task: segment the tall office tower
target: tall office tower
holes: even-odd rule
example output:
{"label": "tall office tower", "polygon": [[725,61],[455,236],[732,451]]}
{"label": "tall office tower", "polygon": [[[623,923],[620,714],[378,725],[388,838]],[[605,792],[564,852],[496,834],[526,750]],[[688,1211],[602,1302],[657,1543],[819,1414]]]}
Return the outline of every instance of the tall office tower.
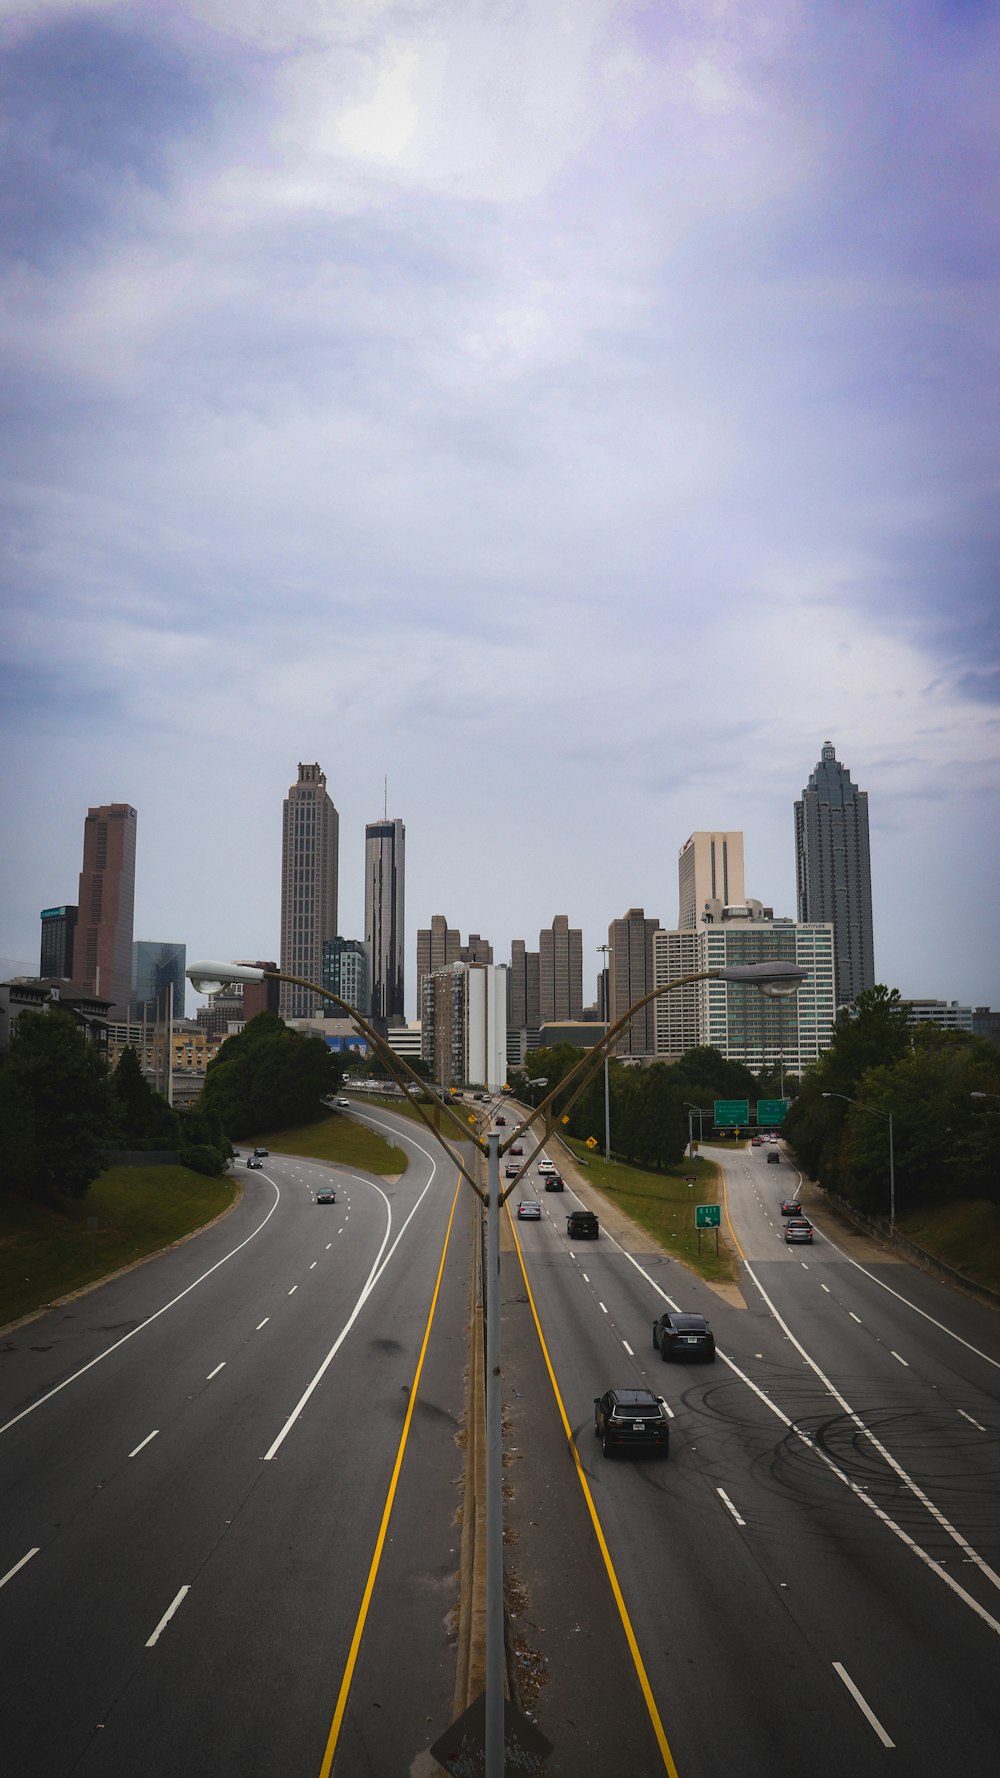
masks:
{"label": "tall office tower", "polygon": [[429,929],[418,929],[416,944],[417,1004],[418,1014],[422,1001],[422,985],[425,976],[460,958],[461,946],[461,931],[449,927],[445,915],[432,915]]}
{"label": "tall office tower", "polygon": [[875,980],[867,793],[857,790],[847,769],[837,761],[833,744],[827,741],[800,801],[795,802],[795,827],[798,921],[833,924],[836,974],[837,1007],[851,1003],[862,990],[873,987]]}
{"label": "tall office tower", "polygon": [[[699,1013],[701,1005],[701,985],[693,983],[660,995],[653,1003],[656,1053],[660,1057],[677,1057],[702,1042],[699,1032]],[[690,929],[662,929],[653,937],[654,985],[662,987],[683,977],[697,973],[703,966],[701,956],[702,934]]]}
{"label": "tall office tower", "polygon": [[475,963],[493,966],[493,948],[491,943],[479,935],[470,932],[467,944],[462,946],[460,952],[460,961],[471,964]]}
{"label": "tall office tower", "polygon": [[[167,1016],[169,999],[172,1019],[179,1020],[185,1017],[186,991],[186,946],[182,944],[135,941],[132,948],[132,993],[130,1017],[135,1021],[152,1022],[161,1021]],[[170,986],[173,990],[172,998],[167,994]]]}
{"label": "tall office tower", "polygon": [[569,928],[567,915],[556,915],[550,928],[541,930],[539,936],[539,1006],[540,1024],[580,1019],[583,1007],[582,967],[582,930]]}
{"label": "tall office tower", "polygon": [[[631,1005],[651,991],[654,985],[653,936],[660,926],[659,920],[645,917],[643,908],[632,908],[622,918],[614,920],[609,927],[609,998],[612,1024],[621,1018]],[[633,1017],[617,1041],[615,1054],[650,1055],[654,1054],[656,1027],[654,1002]]]}
{"label": "tall office tower", "polygon": [[379,820],[366,826],[365,881],[365,932],[371,966],[371,1016],[385,1025],[404,1023],[404,917],[405,827],[400,818]]}
{"label": "tall office tower", "polygon": [[40,978],[56,977],[72,981],[74,962],[74,940],[79,908],[70,904],[41,910],[41,921]]}
{"label": "tall office tower", "polygon": [[113,804],[89,808],[85,823],[83,861],[79,882],[79,928],[74,949],[74,969],[79,984],[111,1003],[110,1018],[127,1021],[131,989],[137,811],[128,804]]}
{"label": "tall office tower", "polygon": [[[338,911],[339,815],[326,789],[326,778],[318,763],[298,765],[298,779],[283,802],[282,873],[280,972],[322,983],[323,945],[337,934]],[[283,1017],[310,1017],[322,1009],[322,998],[294,985],[282,984],[279,1006]]]}
{"label": "tall office tower", "polygon": [[[367,947],[362,941],[337,936],[324,946],[322,984],[337,995],[366,1019],[370,1010],[371,998]],[[324,1010],[333,1017],[340,1011],[332,1003],[326,1003]]]}
{"label": "tall office tower", "polygon": [[743,832],[699,832],[692,834],[680,850],[678,857],[679,899],[678,928],[691,930],[699,927],[705,902],[716,898],[725,906],[743,903],[745,897],[743,841]]}

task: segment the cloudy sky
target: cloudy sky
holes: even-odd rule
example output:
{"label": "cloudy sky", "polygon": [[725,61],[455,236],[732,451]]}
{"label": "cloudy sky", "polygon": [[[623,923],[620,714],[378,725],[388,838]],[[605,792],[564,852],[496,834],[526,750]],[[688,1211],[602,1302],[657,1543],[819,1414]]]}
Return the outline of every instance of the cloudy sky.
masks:
{"label": "cloudy sky", "polygon": [[675,923],[678,848],[696,827],[745,830],[748,892],[794,915],[793,805],[828,738],[870,799],[877,976],[905,992],[1000,1006],[997,535],[998,391],[998,5],[988,0],[390,0],[0,0],[0,522],[4,614],[1,968],[37,970],[40,908],[76,899],[86,807],[124,800],[139,810],[135,937],[186,942],[189,955],[277,955],[281,803],[301,761],[320,761],[341,817],[341,931],[362,936],[363,825],[387,810],[406,821],[409,999],[415,931],[435,914],[492,938],[498,962],[561,912],[583,928],[588,999],[609,921],[633,905]]}

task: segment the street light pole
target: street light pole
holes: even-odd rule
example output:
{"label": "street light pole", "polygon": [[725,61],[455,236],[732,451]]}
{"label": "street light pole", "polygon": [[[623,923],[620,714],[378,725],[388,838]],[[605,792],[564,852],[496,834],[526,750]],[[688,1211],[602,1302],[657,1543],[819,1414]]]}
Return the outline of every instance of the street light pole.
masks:
{"label": "street light pole", "polygon": [[833,1092],[823,1092],[821,1096],[825,1098],[836,1097],[859,1109],[882,1118],[888,1122],[889,1154],[890,1218],[890,1238],[894,1238],[895,1230],[895,1187],[893,1114],[871,1106],[865,1105],[842,1094]]}
{"label": "street light pole", "polygon": [[[605,1162],[610,1164],[610,1105],[609,1082],[609,1056],[605,1052],[603,1065],[605,1110]],[[610,943],[597,946],[597,951],[605,954],[606,962],[602,972],[604,980],[605,1017],[606,1027],[610,1027],[610,967],[607,961],[612,951]]]}
{"label": "street light pole", "polygon": [[486,1641],[487,1653],[485,1741],[485,1767],[488,1778],[502,1778],[505,1764],[504,1722],[503,1621],[503,1561],[501,1400],[501,1334],[499,1277],[500,1257],[500,1184],[499,1135],[492,1130],[487,1137],[486,1373],[486,1456],[487,1482]]}

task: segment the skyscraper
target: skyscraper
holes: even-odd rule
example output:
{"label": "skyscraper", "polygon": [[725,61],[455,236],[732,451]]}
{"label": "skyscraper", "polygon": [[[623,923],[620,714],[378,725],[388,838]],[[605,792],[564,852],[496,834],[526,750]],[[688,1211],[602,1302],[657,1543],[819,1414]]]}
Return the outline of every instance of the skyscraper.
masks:
{"label": "skyscraper", "polygon": [[80,985],[111,1002],[111,1019],[127,1020],[131,989],[137,812],[130,805],[116,804],[89,808],[85,823],[83,857],[78,896],[79,915],[74,954],[74,974]]}
{"label": "skyscraper", "polygon": [[74,941],[79,908],[68,904],[41,910],[41,923],[40,977],[56,977],[72,981],[74,965]]}
{"label": "skyscraper", "polygon": [[718,900],[724,906],[741,904],[745,901],[744,877],[743,834],[739,831],[717,832],[699,831],[692,834],[681,849],[678,856],[679,912],[678,930],[695,930],[699,927],[705,901]]}
{"label": "skyscraper", "polygon": [[582,966],[582,929],[569,929],[567,915],[556,915],[550,928],[542,930],[539,935],[539,1014],[541,1023],[581,1019],[583,1005]]}
{"label": "skyscraper", "polygon": [[[282,875],[280,970],[318,984],[322,981],[323,945],[337,935],[338,901],[339,815],[326,789],[326,778],[318,763],[298,765],[298,779],[283,802]],[[282,984],[280,1008],[284,1017],[310,1017],[322,1007],[322,998],[298,987]]]}
{"label": "skyscraper", "polygon": [[836,1003],[838,1007],[852,1002],[861,991],[875,985],[867,793],[856,788],[846,767],[837,761],[832,743],[825,742],[820,759],[795,807],[795,831],[798,916],[799,922],[832,922],[834,936]]}
{"label": "skyscraper", "polygon": [[[136,941],[133,945],[131,1019],[136,1020],[160,1021],[170,1015],[175,1021],[185,1017],[186,975],[186,945],[164,942]],[[172,1000],[167,991],[171,985],[173,989]]]}
{"label": "skyscraper", "polygon": [[405,828],[401,819],[385,819],[366,825],[365,878],[365,938],[369,950],[371,973],[371,1012],[373,1020],[397,1024],[404,1021],[404,918]]}
{"label": "skyscraper", "polygon": [[[611,1024],[621,1018],[631,1005],[651,991],[654,985],[653,935],[659,928],[659,921],[645,916],[643,908],[632,908],[623,918],[614,920],[609,927],[609,999]],[[616,1054],[652,1055],[655,1049],[656,1025],[655,1003],[651,1003],[633,1017],[619,1038],[616,1047]]]}

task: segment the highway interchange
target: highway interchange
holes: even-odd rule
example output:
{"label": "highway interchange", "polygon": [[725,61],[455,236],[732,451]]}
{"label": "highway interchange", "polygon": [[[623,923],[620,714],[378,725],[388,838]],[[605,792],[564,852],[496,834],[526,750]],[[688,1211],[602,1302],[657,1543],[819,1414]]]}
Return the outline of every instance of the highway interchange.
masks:
{"label": "highway interchange", "polygon": [[[514,1661],[544,1682],[525,1697],[554,1747],[550,1774],[681,1774],[994,1773],[1000,1741],[1000,1319],[824,1219],[812,1247],[784,1246],[777,1203],[798,1176],[753,1150],[725,1154],[724,1216],[742,1253],[742,1301],[693,1279],[588,1192],[543,1193],[541,1222],[506,1222],[502,1262],[506,1491]],[[471,1248],[471,1193],[414,1123],[363,1107],[409,1154],[408,1172],[392,1183],[275,1155],[247,1177],[239,1208],[196,1239],[9,1333],[0,1343],[0,1619],[4,1768],[16,1778],[314,1775],[427,1775],[438,1769],[426,1750],[452,1717]],[[593,1397],[610,1385],[645,1385],[664,1395],[671,1412],[671,1458],[604,1456],[593,1432]],[[651,1343],[652,1320],[668,1305],[707,1312],[720,1350],[713,1365],[662,1364]],[[564,1216],[583,1200],[602,1215],[599,1241],[569,1244]],[[318,1207],[314,1191],[334,1176],[338,1203]]]}

